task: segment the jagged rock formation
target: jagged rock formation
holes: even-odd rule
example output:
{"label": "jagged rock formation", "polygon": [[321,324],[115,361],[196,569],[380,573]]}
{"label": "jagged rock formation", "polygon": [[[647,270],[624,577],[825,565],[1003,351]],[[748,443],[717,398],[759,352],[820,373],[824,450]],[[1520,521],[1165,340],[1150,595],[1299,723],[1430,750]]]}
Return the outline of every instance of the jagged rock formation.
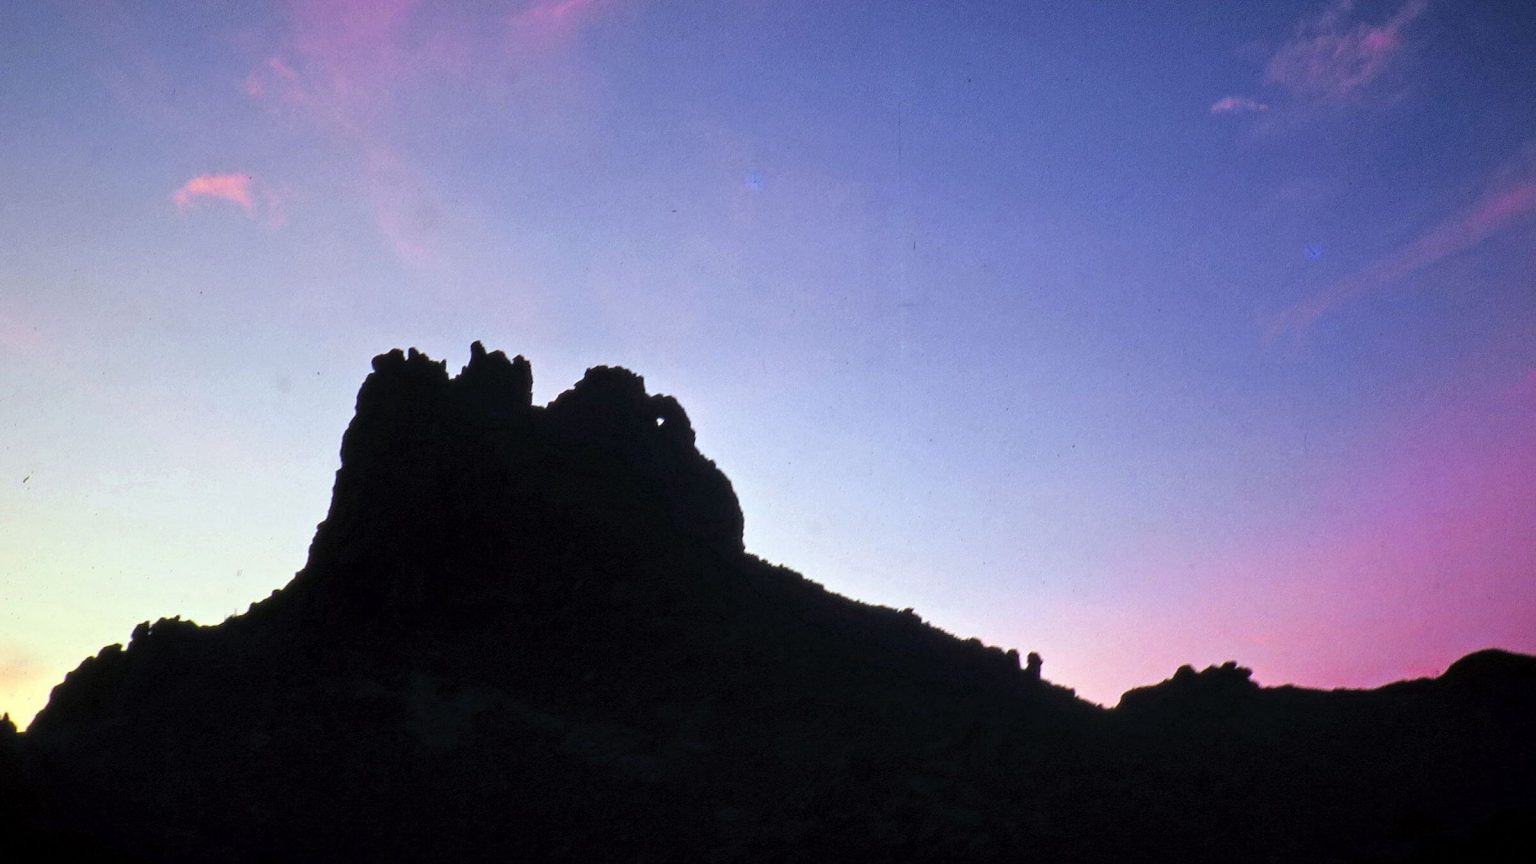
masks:
{"label": "jagged rock formation", "polygon": [[627,370],[599,366],[546,407],[532,405],[530,365],[477,345],[458,377],[414,350],[377,356],[344,439],[332,505],[295,580],[242,615],[210,628],[171,618],[142,626],[71,673],[24,736],[0,723],[0,824],[23,842],[116,860],[1020,860],[1395,860],[1460,852],[1518,834],[1516,816],[1536,804],[1536,659],[1490,651],[1464,659],[1440,678],[1358,693],[1259,688],[1233,663],[1131,692],[1109,713],[1042,679],[1040,659],[952,638],[911,613],[858,604],[742,550],[742,514],[726,477],[696,450],[686,412]]}

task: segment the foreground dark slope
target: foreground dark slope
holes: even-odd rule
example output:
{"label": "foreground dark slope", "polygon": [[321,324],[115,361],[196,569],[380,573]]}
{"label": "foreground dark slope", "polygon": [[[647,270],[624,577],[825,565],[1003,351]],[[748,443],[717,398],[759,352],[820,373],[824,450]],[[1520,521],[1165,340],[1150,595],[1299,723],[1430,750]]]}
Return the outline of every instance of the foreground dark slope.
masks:
{"label": "foreground dark slope", "polygon": [[741,514],[727,478],[697,452],[684,410],[625,370],[599,367],[547,407],[532,406],[528,364],[479,348],[459,377],[414,351],[378,356],[344,440],[331,510],[293,583],[216,628],[167,619],[137,629],[127,650],[112,646],[71,673],[24,736],[0,732],[0,816],[33,842],[146,860],[602,860],[821,860],[876,856],[901,860],[1406,860],[1410,855],[1460,854],[1509,827],[1536,799],[1536,659],[1494,652],[1471,656],[1440,677],[1361,693],[1258,689],[1236,668],[1184,672],[1103,712],[1020,667],[1018,656],[941,633],[911,614],[855,603],[743,552]]}

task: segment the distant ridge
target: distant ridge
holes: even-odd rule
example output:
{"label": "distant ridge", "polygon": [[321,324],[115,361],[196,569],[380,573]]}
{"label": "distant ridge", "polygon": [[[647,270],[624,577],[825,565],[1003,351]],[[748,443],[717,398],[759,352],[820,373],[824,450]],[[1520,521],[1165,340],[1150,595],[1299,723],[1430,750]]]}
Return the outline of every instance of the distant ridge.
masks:
{"label": "distant ridge", "polygon": [[743,516],[728,478],[698,451],[686,411],[626,369],[599,366],[546,406],[533,405],[530,363],[475,344],[459,375],[413,349],[376,356],[345,435],[330,509],[296,578],[242,615],[210,628],[172,618],[138,626],[126,648],[111,645],[70,673],[24,735],[0,722],[0,828],[26,855],[119,861],[763,861],[1349,861],[1534,860],[1528,816],[1536,812],[1536,658],[1491,649],[1462,658],[1441,676],[1362,692],[1260,687],[1236,664],[1179,672],[1104,711],[1041,677],[1040,661],[935,630],[913,613],[857,603],[743,551]]}

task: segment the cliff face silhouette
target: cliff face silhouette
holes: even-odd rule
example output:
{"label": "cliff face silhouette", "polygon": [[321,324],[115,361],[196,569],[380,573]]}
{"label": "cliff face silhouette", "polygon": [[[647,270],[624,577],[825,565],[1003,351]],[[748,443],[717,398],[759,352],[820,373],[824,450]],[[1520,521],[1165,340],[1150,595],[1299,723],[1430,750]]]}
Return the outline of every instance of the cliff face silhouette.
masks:
{"label": "cliff face silhouette", "polygon": [[1260,688],[1235,664],[1179,673],[1105,711],[1040,678],[1040,661],[950,636],[911,613],[857,603],[743,551],[741,512],[728,479],[698,452],[685,410],[626,370],[599,366],[547,406],[532,405],[530,365],[476,345],[459,376],[415,351],[377,356],[344,439],[330,512],[316,533],[306,566],[287,586],[216,627],[168,618],[136,628],[127,647],[110,646],[72,671],[24,735],[0,722],[0,830],[15,850],[133,861],[330,861],[647,860],[1434,861],[1534,849],[1526,820],[1536,813],[1536,659],[1492,650],[1461,659],[1442,676],[1363,692]]}

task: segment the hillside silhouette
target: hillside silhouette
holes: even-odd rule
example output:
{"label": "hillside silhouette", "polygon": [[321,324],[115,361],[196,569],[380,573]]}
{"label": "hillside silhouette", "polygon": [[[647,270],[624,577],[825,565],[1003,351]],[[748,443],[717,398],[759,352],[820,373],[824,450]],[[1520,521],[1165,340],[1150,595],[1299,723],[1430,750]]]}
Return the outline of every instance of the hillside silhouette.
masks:
{"label": "hillside silhouette", "polygon": [[111,861],[1359,861],[1533,860],[1536,847],[1536,658],[1492,650],[1464,657],[1440,676],[1361,692],[1258,687],[1237,664],[1178,672],[1104,710],[1042,677],[1042,661],[941,632],[913,613],[858,603],[744,552],[741,511],[727,476],[698,452],[685,409],[624,368],[596,367],[547,406],[533,405],[530,364],[476,345],[459,376],[414,350],[376,356],[343,442],[331,506],[294,580],[216,627],[171,618],[144,624],[70,673],[24,735],[0,721],[0,831],[23,856]]}

